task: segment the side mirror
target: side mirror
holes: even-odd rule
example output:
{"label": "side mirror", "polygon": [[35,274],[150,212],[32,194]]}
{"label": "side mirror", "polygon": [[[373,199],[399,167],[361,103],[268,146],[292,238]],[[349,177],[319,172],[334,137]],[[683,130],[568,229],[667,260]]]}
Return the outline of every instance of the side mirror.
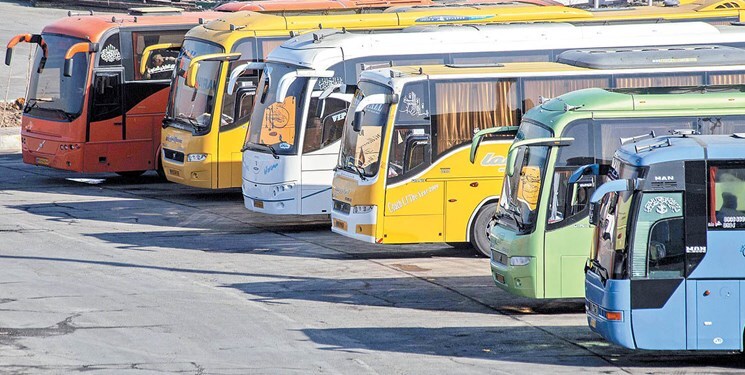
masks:
{"label": "side mirror", "polygon": [[365,97],[357,103],[353,119],[354,121],[352,125],[355,132],[360,132],[362,125],[363,113],[366,108],[371,105],[380,104],[388,104],[398,102],[398,95],[374,94]]}
{"label": "side mirror", "polygon": [[96,43],[81,42],[73,45],[66,51],[63,72],[64,76],[71,77],[73,72],[73,58],[76,54],[81,53],[89,53],[98,51],[98,44]]}
{"label": "side mirror", "polygon": [[142,55],[140,61],[140,75],[144,75],[147,71],[147,66],[151,56],[154,51],[159,50],[175,50],[181,47],[181,43],[163,43],[151,45],[147,47],[143,50]]}
{"label": "side mirror", "polygon": [[537,146],[560,147],[569,146],[574,140],[574,138],[568,137],[561,137],[557,138],[537,138],[514,142],[510,147],[507,157],[507,162],[506,174],[510,177],[514,175],[515,165],[514,159],[515,157],[513,152],[524,146]]}
{"label": "side mirror", "polygon": [[589,206],[589,224],[593,226],[597,226],[599,220],[600,202],[598,201],[596,202],[591,202]]}
{"label": "side mirror", "polygon": [[588,164],[577,168],[570,176],[567,181],[568,184],[575,184],[582,177],[586,175],[599,175],[599,171],[600,167],[596,162],[595,164]]}
{"label": "side mirror", "polygon": [[353,130],[357,133],[359,133],[362,129],[362,123],[364,115],[364,111],[356,111],[354,115],[353,122]]}
{"label": "side mirror", "polygon": [[520,126],[504,126],[502,127],[497,127],[485,129],[477,132],[472,139],[472,143],[470,151],[470,159],[469,159],[472,164],[475,162],[476,153],[481,142],[486,135],[502,133],[511,132],[516,132]]}
{"label": "side mirror", "polygon": [[263,70],[267,64],[260,62],[252,62],[250,63],[242,64],[237,66],[231,71],[228,83],[227,92],[231,95],[235,92],[239,77],[247,70]]}
{"label": "side mirror", "polygon": [[334,72],[329,70],[323,71],[304,69],[299,69],[294,72],[286,73],[278,82],[275,102],[283,102],[285,98],[290,86],[297,77],[310,78],[329,78],[334,77]]}
{"label": "side mirror", "polygon": [[196,57],[192,59],[187,70],[187,73],[185,82],[186,86],[192,88],[196,88],[197,84],[196,80],[201,62],[206,61],[216,61],[220,62],[231,61],[237,60],[242,55],[239,53],[217,53],[213,54],[209,54]]}

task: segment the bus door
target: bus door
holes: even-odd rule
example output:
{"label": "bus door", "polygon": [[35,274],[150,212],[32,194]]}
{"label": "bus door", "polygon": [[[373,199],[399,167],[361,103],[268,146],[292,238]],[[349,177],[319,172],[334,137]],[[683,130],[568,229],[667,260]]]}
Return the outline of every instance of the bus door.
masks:
{"label": "bus door", "polygon": [[[444,207],[446,184],[444,179],[433,179],[434,176],[439,177],[439,173],[431,175],[430,168],[437,147],[434,143],[430,118],[429,86],[424,82],[407,84],[396,109],[396,118],[390,141],[387,167],[381,169],[380,174],[387,174],[387,185],[385,191],[384,227],[383,234],[395,242],[406,243],[444,241]],[[434,233],[440,236],[433,239]],[[422,228],[414,231],[410,228]]]}
{"label": "bus door", "polygon": [[309,106],[303,143],[301,163],[302,175],[302,189],[301,210],[303,214],[328,213],[328,203],[331,192],[328,182],[333,178],[333,170],[323,166],[334,165],[339,153],[338,144],[353,95],[336,92],[332,93],[325,91],[317,90],[312,93]]}
{"label": "bus door", "polygon": [[[745,241],[742,236],[742,231],[745,227],[745,165],[730,164],[709,166],[708,180],[709,202],[713,204],[713,210],[707,211],[705,204],[701,203],[695,212],[687,207],[693,202],[707,202],[704,193],[699,200],[687,198],[686,221],[689,217],[700,218],[702,222],[695,229],[700,229],[702,240],[696,242],[687,240],[688,272],[688,294],[689,334],[688,349],[719,350],[740,350],[743,337],[743,327],[741,317],[741,306],[743,295],[742,286]],[[685,168],[694,163],[699,163],[702,173],[705,169],[702,162],[690,162]],[[687,223],[687,231],[692,228]]]}
{"label": "bus door", "polygon": [[633,248],[629,264],[631,296],[631,316],[621,319],[630,319],[636,345],[640,349],[677,349],[686,348],[687,340],[685,264],[686,246],[683,206],[683,193],[643,193],[635,209],[637,218],[633,234],[630,238],[629,248]]}
{"label": "bus door", "polygon": [[125,138],[126,125],[124,120],[123,107],[124,98],[123,81],[123,69],[119,68],[112,69],[101,69],[94,71],[87,134],[88,145],[85,156],[86,169],[93,171],[122,171],[133,170],[128,166],[132,163],[127,159],[140,157],[129,153],[127,146],[122,142]]}

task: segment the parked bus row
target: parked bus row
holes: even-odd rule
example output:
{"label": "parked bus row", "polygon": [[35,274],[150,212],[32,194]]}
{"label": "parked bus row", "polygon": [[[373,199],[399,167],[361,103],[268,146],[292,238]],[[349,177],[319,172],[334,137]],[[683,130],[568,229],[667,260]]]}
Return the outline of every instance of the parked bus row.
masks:
{"label": "parked bus row", "polygon": [[[115,172],[126,176],[156,169],[170,181],[207,189],[241,187],[246,209],[266,214],[329,215],[333,232],[358,240],[383,244],[441,242],[470,245],[489,258],[495,285],[511,293],[534,298],[586,298],[588,325],[611,341],[630,348],[743,350],[745,311],[744,251],[731,249],[745,216],[741,213],[737,150],[745,120],[745,36],[739,2],[686,3],[674,8],[654,6],[617,10],[591,11],[538,2],[447,5],[427,4],[389,8],[383,1],[372,11],[359,11],[362,1],[350,6],[354,11],[331,11],[321,2],[309,2],[307,9],[263,1],[265,13],[250,12],[100,17],[75,15],[46,27],[41,35],[19,35],[8,44],[6,64],[16,43],[26,42],[38,45],[21,128],[25,163],[81,172]],[[659,339],[660,329],[677,333]]]}

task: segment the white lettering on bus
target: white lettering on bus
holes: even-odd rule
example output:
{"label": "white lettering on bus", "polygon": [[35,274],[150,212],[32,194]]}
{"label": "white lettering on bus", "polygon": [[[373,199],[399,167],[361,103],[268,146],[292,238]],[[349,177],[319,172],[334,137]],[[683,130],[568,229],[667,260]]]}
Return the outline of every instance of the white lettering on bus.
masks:
{"label": "white lettering on bus", "polygon": [[433,185],[417,193],[412,194],[408,194],[403,197],[395,202],[388,204],[388,208],[391,213],[395,212],[419,199],[420,199],[439,188],[439,185]]}
{"label": "white lettering on bus", "polygon": [[487,153],[481,162],[482,167],[483,166],[505,166],[506,164],[506,158],[502,155],[496,155],[493,153]]}

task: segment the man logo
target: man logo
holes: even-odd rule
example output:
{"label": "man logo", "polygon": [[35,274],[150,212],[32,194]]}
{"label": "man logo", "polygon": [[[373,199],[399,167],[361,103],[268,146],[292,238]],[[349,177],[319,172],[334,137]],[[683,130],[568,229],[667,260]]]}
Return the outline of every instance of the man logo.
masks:
{"label": "man logo", "polygon": [[40,151],[43,147],[45,144],[45,140],[43,140],[38,146],[36,150],[36,151]]}
{"label": "man logo", "polygon": [[506,157],[505,157],[501,155],[496,155],[493,153],[489,153],[485,155],[486,156],[482,159],[481,164],[483,166],[505,166],[506,164]]}

